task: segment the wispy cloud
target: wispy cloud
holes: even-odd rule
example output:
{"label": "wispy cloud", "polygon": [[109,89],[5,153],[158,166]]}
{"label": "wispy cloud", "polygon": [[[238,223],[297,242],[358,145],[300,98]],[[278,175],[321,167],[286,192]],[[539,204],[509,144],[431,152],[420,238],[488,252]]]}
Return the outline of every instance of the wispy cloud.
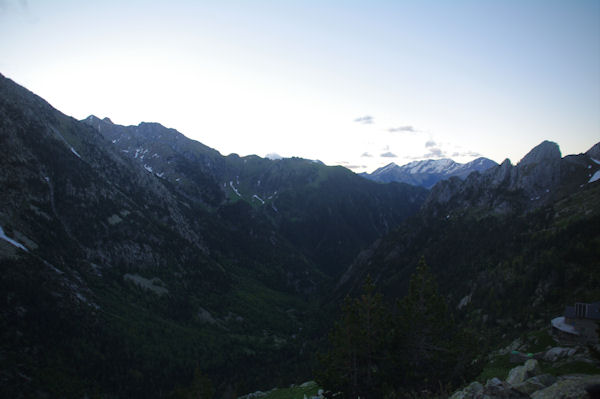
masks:
{"label": "wispy cloud", "polygon": [[401,132],[411,132],[413,133],[418,132],[414,127],[409,125],[405,125],[405,126],[392,127],[387,129],[389,133],[390,132],[392,133]]}
{"label": "wispy cloud", "polygon": [[380,154],[380,157],[389,158],[396,158],[397,156],[397,155],[393,153],[388,151],[389,152],[387,152]]}
{"label": "wispy cloud", "polygon": [[428,148],[434,147],[436,146],[436,142],[432,140],[428,140],[425,144],[425,147]]}
{"label": "wispy cloud", "polygon": [[353,120],[355,122],[363,124],[373,124],[374,122],[374,117],[373,117],[369,115],[364,115],[366,116],[359,117]]}
{"label": "wispy cloud", "polygon": [[365,151],[362,155],[361,153],[361,157],[373,157],[370,153],[366,152]]}
{"label": "wispy cloud", "polygon": [[453,157],[480,157],[483,155],[479,153],[474,151],[467,151],[459,152],[457,151],[452,154]]}
{"label": "wispy cloud", "polygon": [[438,158],[445,157],[446,155],[446,153],[441,149],[436,147],[433,147],[429,148],[429,153],[425,154],[424,157],[425,158]]}

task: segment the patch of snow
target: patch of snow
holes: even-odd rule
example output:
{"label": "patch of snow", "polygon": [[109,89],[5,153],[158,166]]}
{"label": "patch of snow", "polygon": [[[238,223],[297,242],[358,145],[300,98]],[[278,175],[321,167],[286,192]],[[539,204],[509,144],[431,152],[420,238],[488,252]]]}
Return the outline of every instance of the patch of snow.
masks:
{"label": "patch of snow", "polygon": [[82,158],[81,157],[73,147],[70,148],[70,149],[72,153],[76,155],[78,158]]}
{"label": "patch of snow", "polygon": [[146,164],[144,164],[144,168],[149,172],[152,173],[153,171],[152,167]]}
{"label": "patch of snow", "polygon": [[152,158],[158,158],[161,156],[159,155],[156,153],[155,152],[152,156]]}
{"label": "patch of snow", "polygon": [[595,163],[600,165],[600,160],[599,160],[592,158],[590,159],[595,162]]}
{"label": "patch of snow", "polygon": [[18,242],[8,237],[4,232],[3,228],[0,225],[0,239],[2,239],[8,242],[14,246],[23,250],[27,252],[29,252],[29,251],[25,246]]}
{"label": "patch of snow", "polygon": [[112,142],[114,144],[118,141],[115,139],[113,139]]}
{"label": "patch of snow", "polygon": [[159,172],[161,173],[156,173],[156,177],[157,175],[160,179],[161,178],[164,176],[164,172]]}
{"label": "patch of snow", "polygon": [[[234,187],[233,182],[234,181],[230,181],[230,186],[235,193],[240,197],[242,197],[242,196],[236,188]],[[239,185],[239,182],[238,183]]]}
{"label": "patch of snow", "polygon": [[254,198],[255,198],[260,201],[264,206],[265,202],[265,201],[261,199],[258,195],[254,194],[253,197]]}
{"label": "patch of snow", "polygon": [[278,210],[274,204],[272,202],[271,206],[274,211],[278,213]]}
{"label": "patch of snow", "polygon": [[127,153],[129,153],[129,150],[122,150],[122,152]]}
{"label": "patch of snow", "polygon": [[547,189],[545,191],[546,193],[550,193],[548,192],[551,190]]}
{"label": "patch of snow", "polygon": [[600,180],[600,170],[599,170],[595,172],[593,176],[589,179],[588,183],[590,183],[594,182],[598,180]]}
{"label": "patch of snow", "polygon": [[588,167],[586,168],[591,169],[592,167],[592,165],[588,165]]}
{"label": "patch of snow", "polygon": [[64,272],[60,270],[48,262],[44,260],[43,259],[44,264],[50,268],[58,274],[62,275]]}
{"label": "patch of snow", "polygon": [[180,181],[180,178],[176,178],[175,181],[178,182]]}
{"label": "patch of snow", "polygon": [[45,175],[44,180],[49,183],[50,181],[50,179],[47,175],[46,177]]}

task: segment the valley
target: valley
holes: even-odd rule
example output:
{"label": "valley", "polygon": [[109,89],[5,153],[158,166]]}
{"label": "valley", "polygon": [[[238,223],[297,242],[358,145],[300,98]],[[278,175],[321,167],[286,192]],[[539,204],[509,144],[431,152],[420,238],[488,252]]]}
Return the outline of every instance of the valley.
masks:
{"label": "valley", "polygon": [[[325,353],[336,359],[330,334],[343,320],[345,302],[381,296],[382,331],[394,331],[378,342],[391,363],[368,365],[396,376],[382,378],[398,397],[443,383],[457,390],[485,373],[496,358],[487,356],[519,339],[523,350],[535,346],[532,334],[542,334],[550,347],[557,346],[547,334],[551,319],[562,313],[566,304],[597,302],[600,292],[600,143],[580,154],[563,156],[557,143],[543,141],[514,165],[508,159],[499,165],[482,157],[466,167],[447,160],[386,168],[413,175],[410,183],[360,176],[343,167],[300,158],[267,159],[256,156],[222,155],[217,151],[155,122],[125,127],[92,115],[80,121],[63,114],[34,94],[0,74],[0,335],[0,396],[17,398],[38,397],[208,397],[229,398],[318,379],[316,383],[340,381],[322,360]],[[399,351],[413,331],[444,319],[453,339],[435,338],[454,351],[469,343],[463,361],[474,366],[462,375],[449,375],[450,360],[428,362],[429,374],[446,380],[424,382],[426,373],[414,366],[415,379],[396,375],[407,370]],[[438,318],[410,327],[408,308],[411,276],[417,276],[422,260],[430,271]],[[589,374],[600,374],[592,348],[587,353]],[[372,283],[372,297],[364,292],[368,280]],[[405,380],[405,392],[393,384]]]}

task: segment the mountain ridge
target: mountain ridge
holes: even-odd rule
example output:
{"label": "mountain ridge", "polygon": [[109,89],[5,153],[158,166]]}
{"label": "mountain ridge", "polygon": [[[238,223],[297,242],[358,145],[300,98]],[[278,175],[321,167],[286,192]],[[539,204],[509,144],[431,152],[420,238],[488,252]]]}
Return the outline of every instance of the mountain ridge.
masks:
{"label": "mountain ridge", "polygon": [[456,176],[464,179],[471,173],[475,171],[482,172],[492,167],[498,165],[493,161],[484,157],[480,157],[465,164],[458,163],[449,158],[445,158],[437,160],[430,159],[417,161],[413,161],[405,165],[399,166],[393,162],[370,173],[361,173],[360,175],[368,179],[381,183],[400,182],[423,187],[429,189],[433,187],[438,181],[447,179],[453,176]]}

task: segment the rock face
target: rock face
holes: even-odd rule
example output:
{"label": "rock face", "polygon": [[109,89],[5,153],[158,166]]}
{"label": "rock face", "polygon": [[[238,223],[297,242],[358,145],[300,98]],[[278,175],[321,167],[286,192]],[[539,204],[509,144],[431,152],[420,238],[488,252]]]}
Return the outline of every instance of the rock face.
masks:
{"label": "rock face", "polygon": [[586,156],[587,155],[591,158],[592,158],[596,160],[600,160],[600,143],[598,143],[596,144],[586,152]]}
{"label": "rock face", "polygon": [[520,384],[526,381],[527,379],[541,374],[541,370],[538,363],[536,359],[527,360],[523,366],[518,366],[514,368],[510,371],[508,376],[506,382],[512,385]]}
{"label": "rock face", "polygon": [[464,389],[453,394],[449,399],[482,399],[515,398],[551,399],[559,398],[566,399],[582,399],[591,397],[585,391],[593,391],[600,382],[600,375],[570,375],[558,377],[547,374],[541,374],[541,369],[536,359],[530,359],[523,365],[513,368],[505,381],[495,378],[488,380],[484,386],[478,382],[473,382]]}
{"label": "rock face", "polygon": [[531,396],[532,399],[554,399],[558,398],[565,399],[581,399],[589,397],[586,392],[586,386],[600,383],[600,375],[596,376],[567,376],[548,387],[532,393]]}
{"label": "rock face", "polygon": [[577,351],[573,348],[569,348],[556,347],[549,349],[544,355],[544,360],[553,362],[557,360],[566,357],[571,356]]}
{"label": "rock face", "polygon": [[556,377],[549,374],[543,374],[528,379],[523,382],[519,384],[514,385],[514,388],[519,391],[526,394],[531,395],[532,393],[545,388],[553,384],[557,381]]}
{"label": "rock face", "polygon": [[591,178],[596,171],[600,170],[600,163],[595,161],[600,157],[600,143],[591,148],[586,154],[572,155],[562,158],[559,146],[555,142],[545,141],[534,148],[515,166],[507,159],[499,166],[490,168],[482,173],[472,173],[464,181],[454,178],[440,182],[434,186],[424,206],[428,210],[435,215],[442,214],[450,209],[457,210],[477,209],[498,214],[521,213],[536,209],[582,189],[588,184],[594,182]]}

